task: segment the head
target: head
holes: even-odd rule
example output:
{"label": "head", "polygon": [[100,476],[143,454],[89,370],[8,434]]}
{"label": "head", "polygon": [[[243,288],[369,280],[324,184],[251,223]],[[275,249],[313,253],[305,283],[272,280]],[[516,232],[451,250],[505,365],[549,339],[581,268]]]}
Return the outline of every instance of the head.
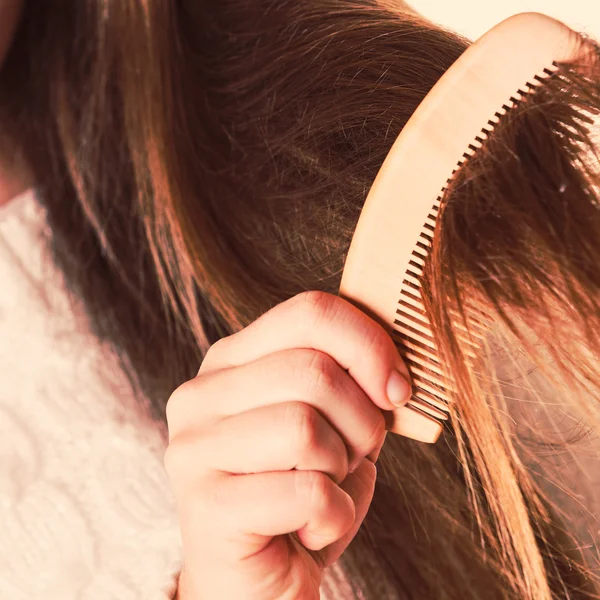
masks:
{"label": "head", "polygon": [[[158,0],[79,1],[61,12],[44,3],[28,2],[0,78],[0,124],[26,157],[52,225],[54,258],[86,304],[98,336],[115,343],[134,382],[151,402],[159,421],[167,398],[176,386],[195,375],[204,352],[213,341],[245,326],[274,305],[308,288],[337,292],[345,257],[365,196],[392,143],[421,100],[470,42],[413,15],[371,0],[226,0],[221,2]],[[540,317],[541,345],[566,356],[547,331],[567,315],[555,301],[548,313],[537,299],[556,296],[556,280],[568,305],[596,291],[598,244],[596,232],[593,173],[581,169],[574,146],[593,146],[576,126],[579,113],[600,108],[596,71],[572,84],[588,102],[560,100],[560,81],[533,108],[523,107],[477,160],[469,162],[448,193],[442,235],[430,266],[431,311],[441,347],[469,386],[468,401],[458,402],[445,438],[432,447],[390,436],[382,455],[378,489],[366,524],[343,558],[356,587],[368,598],[382,598],[385,583],[407,598],[481,598],[549,599],[555,597],[588,598],[594,584],[568,539],[569,525],[559,520],[527,466],[519,436],[502,417],[503,401],[471,385],[444,308],[457,308],[474,291],[481,305],[492,309],[520,349],[527,340],[513,324],[531,312]],[[569,193],[548,182],[548,172],[562,175]],[[584,313],[590,328],[600,314],[591,302]],[[587,337],[577,337],[583,350],[596,351]],[[544,261],[532,260],[529,240]],[[571,214],[564,203],[573,197],[577,210]],[[584,370],[593,374],[593,361],[587,359]],[[566,378],[574,372],[565,360]]]}

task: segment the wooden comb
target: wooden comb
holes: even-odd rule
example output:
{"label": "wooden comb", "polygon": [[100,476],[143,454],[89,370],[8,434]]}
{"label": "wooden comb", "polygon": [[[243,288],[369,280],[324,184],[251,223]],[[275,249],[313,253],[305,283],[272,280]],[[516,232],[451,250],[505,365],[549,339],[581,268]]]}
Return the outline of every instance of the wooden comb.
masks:
{"label": "wooden comb", "polygon": [[[585,45],[583,38],[559,21],[537,13],[522,13],[501,22],[468,48],[429,92],[400,133],[384,162],[365,201],[346,259],[339,294],[367,312],[387,329],[409,368],[413,384],[413,394],[406,407],[393,411],[389,431],[431,444],[437,440],[447,419],[453,384],[440,363],[430,325],[420,294],[423,268],[433,242],[436,222],[446,187],[462,164],[479,149],[503,116],[518,103],[537,90],[558,68],[557,63],[579,58]],[[473,314],[467,314],[467,320],[484,333],[486,323]],[[481,347],[476,337],[468,336],[474,356]]]}

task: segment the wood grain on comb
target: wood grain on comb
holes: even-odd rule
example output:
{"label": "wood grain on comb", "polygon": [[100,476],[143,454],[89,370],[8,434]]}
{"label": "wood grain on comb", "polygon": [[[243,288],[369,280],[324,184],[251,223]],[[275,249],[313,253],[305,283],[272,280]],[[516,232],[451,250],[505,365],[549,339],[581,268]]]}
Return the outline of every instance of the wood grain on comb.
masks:
{"label": "wood grain on comb", "polygon": [[[425,442],[436,442],[448,418],[448,404],[458,392],[440,362],[432,329],[421,298],[421,281],[432,244],[445,192],[454,175],[484,144],[502,118],[515,106],[537,91],[558,70],[558,63],[580,58],[587,47],[583,38],[558,21],[537,13],[524,13],[510,18],[496,26],[465,51],[427,95],[400,133],[382,166],[365,202],[349,250],[340,285],[340,295],[362,307],[387,328],[410,370],[413,382],[413,395],[407,407],[394,411],[389,431]],[[486,331],[485,316],[475,311],[467,314],[466,328],[458,318],[454,325],[467,357],[476,358]]]}
{"label": "wood grain on comb", "polygon": [[[395,318],[392,327],[391,336],[410,370],[413,386],[413,394],[407,407],[439,422],[440,427],[448,418],[448,405],[451,400],[451,393],[456,391],[452,381],[445,375],[437,355],[434,337],[420,293],[421,281],[428,256],[433,243],[437,219],[440,213],[446,188],[444,187],[432,206],[412,251],[401,289]],[[481,149],[503,116],[539,89],[558,68],[554,63],[551,68],[544,68],[541,75],[533,75],[534,82],[526,82],[524,90],[520,89],[494,115],[495,120],[490,120],[464,153],[445,185],[450,184],[455,174],[471,156]],[[468,327],[463,326],[458,320],[453,325],[458,331],[458,339],[463,345],[463,350],[470,358],[477,358],[477,353],[481,348],[488,325],[484,314],[482,320],[467,312]]]}

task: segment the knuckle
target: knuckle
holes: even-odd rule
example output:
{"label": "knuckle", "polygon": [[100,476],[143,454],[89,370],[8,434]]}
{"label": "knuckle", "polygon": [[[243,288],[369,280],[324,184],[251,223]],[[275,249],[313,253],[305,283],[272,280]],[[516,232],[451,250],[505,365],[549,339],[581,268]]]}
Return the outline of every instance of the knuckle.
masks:
{"label": "knuckle", "polygon": [[181,446],[175,442],[171,442],[167,447],[164,453],[163,460],[164,468],[170,479],[177,479],[180,475],[185,461],[182,451]]}
{"label": "knuckle", "polygon": [[199,487],[196,501],[198,513],[203,516],[205,521],[210,520],[223,536],[227,530],[232,531],[236,529],[243,523],[245,514],[244,507],[248,501],[246,497],[240,493],[240,487],[235,484],[236,475],[218,473],[203,478],[201,489]]}
{"label": "knuckle", "polygon": [[211,344],[205,353],[200,366],[199,373],[204,369],[208,367],[213,359],[220,354],[222,349],[225,344],[226,338],[221,338]]}
{"label": "knuckle", "polygon": [[193,432],[188,431],[179,434],[173,438],[167,447],[164,453],[163,460],[165,470],[171,479],[181,481],[201,478],[208,468],[209,462],[208,458],[210,447],[210,437],[203,433]]}
{"label": "knuckle", "polygon": [[165,408],[166,421],[170,429],[172,427],[175,421],[178,410],[181,397],[181,387],[186,384],[182,384],[175,389],[167,401]]}
{"label": "knuckle", "polygon": [[291,445],[299,459],[303,458],[312,453],[317,447],[319,443],[319,416],[316,410],[309,405],[301,402],[292,402],[288,404],[286,419],[292,431],[293,441]]}
{"label": "knuckle", "polygon": [[231,503],[231,495],[226,485],[224,485],[224,481],[217,480],[205,483],[203,492],[199,499],[199,503],[205,508],[209,510],[211,514],[216,515],[228,507]]}
{"label": "knuckle", "polygon": [[296,489],[300,502],[308,506],[310,511],[317,511],[327,504],[331,495],[331,489],[332,481],[325,473],[318,471],[298,471],[296,478]]}
{"label": "knuckle", "polygon": [[313,350],[308,352],[304,358],[305,362],[301,367],[303,374],[303,380],[307,387],[307,392],[312,395],[317,393],[322,394],[330,394],[336,387],[340,369],[336,361],[327,354],[323,352]]}
{"label": "knuckle", "polygon": [[185,399],[190,395],[192,387],[197,387],[191,383],[197,381],[197,377],[181,384],[173,391],[166,404],[165,411],[167,422],[170,428],[176,423],[177,418],[181,411],[181,405],[185,403]]}
{"label": "knuckle", "polygon": [[373,321],[371,327],[368,327],[364,334],[364,338],[361,347],[361,353],[364,352],[364,355],[370,355],[379,356],[382,354],[387,354],[392,346],[391,340],[383,328],[377,323]]}
{"label": "knuckle", "polygon": [[317,322],[331,317],[337,298],[331,294],[317,290],[309,290],[298,295],[298,305],[302,313],[301,323],[307,326],[312,326]]}

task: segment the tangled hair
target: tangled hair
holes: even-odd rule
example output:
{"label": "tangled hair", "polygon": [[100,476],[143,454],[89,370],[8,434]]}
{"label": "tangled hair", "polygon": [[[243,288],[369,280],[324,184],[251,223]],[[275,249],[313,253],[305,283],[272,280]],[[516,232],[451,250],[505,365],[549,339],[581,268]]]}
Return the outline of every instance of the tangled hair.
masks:
{"label": "tangled hair", "polygon": [[[83,299],[96,334],[119,350],[124,366],[164,429],[164,404],[174,388],[194,375],[210,343],[245,326],[271,307],[306,289],[337,293],[347,250],[368,189],[396,136],[430,88],[468,46],[468,41],[412,15],[383,8],[371,0],[63,0],[61,9],[51,2],[30,2],[0,77],[0,123],[4,135],[23,152],[34,173],[53,233],[53,253],[74,293]],[[455,376],[462,394],[452,405],[451,424],[434,447],[390,435],[381,455],[377,488],[366,523],[341,559],[357,598],[550,600],[597,598],[597,575],[572,538],[577,526],[556,507],[537,458],[560,445],[508,416],[520,406],[516,394],[544,410],[550,402],[532,378],[543,373],[564,405],[580,412],[592,427],[598,427],[597,382],[599,345],[600,230],[592,119],[600,109],[600,79],[597,58],[584,68],[565,64],[543,89],[508,113],[483,149],[460,170],[447,192],[434,247],[424,278],[424,294],[444,364]],[[471,366],[456,328],[463,313],[474,308],[492,316],[496,329],[486,360]]]}

